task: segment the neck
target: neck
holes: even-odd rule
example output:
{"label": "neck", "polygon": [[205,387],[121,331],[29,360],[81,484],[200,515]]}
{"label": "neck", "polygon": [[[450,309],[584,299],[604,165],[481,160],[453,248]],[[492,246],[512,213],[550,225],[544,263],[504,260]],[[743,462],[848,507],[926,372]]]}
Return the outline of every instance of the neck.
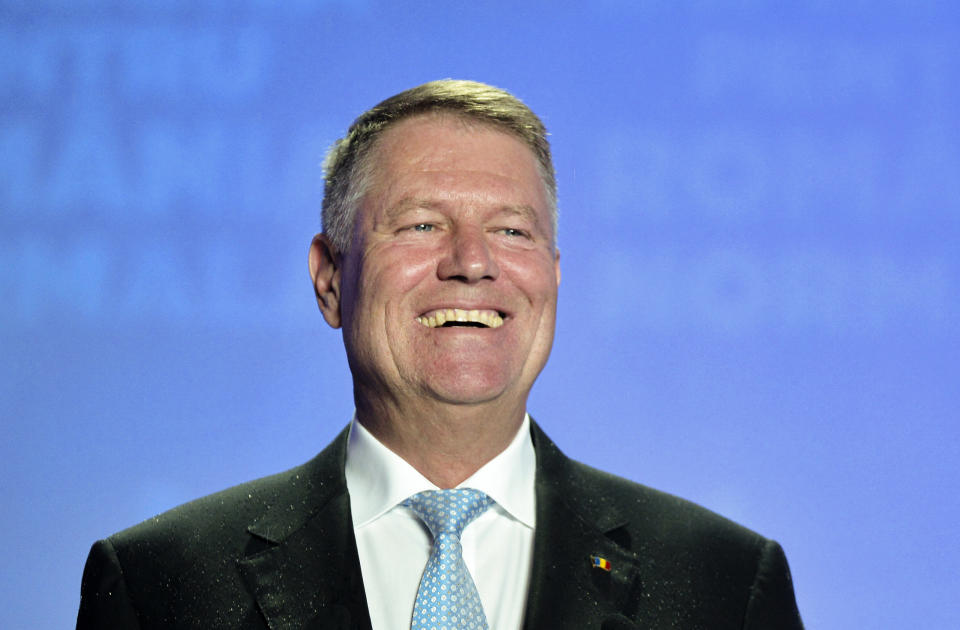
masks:
{"label": "neck", "polygon": [[380,404],[357,397],[357,420],[382,443],[406,461],[431,482],[441,488],[451,488],[460,484],[506,448],[514,438],[524,419],[525,401],[515,404],[453,405],[439,402],[423,403],[403,409],[394,404]]}

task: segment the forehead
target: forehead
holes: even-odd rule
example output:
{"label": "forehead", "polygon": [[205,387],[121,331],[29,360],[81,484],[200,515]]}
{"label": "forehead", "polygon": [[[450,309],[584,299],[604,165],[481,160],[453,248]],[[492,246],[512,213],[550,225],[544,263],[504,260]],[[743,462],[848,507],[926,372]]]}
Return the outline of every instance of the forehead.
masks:
{"label": "forehead", "polygon": [[435,184],[457,185],[468,180],[476,185],[489,184],[511,185],[519,189],[543,188],[535,155],[520,139],[493,126],[452,114],[441,113],[420,115],[398,122],[383,132],[371,154],[369,165],[373,188],[379,188],[378,193],[386,193],[388,188],[419,179],[433,179]]}

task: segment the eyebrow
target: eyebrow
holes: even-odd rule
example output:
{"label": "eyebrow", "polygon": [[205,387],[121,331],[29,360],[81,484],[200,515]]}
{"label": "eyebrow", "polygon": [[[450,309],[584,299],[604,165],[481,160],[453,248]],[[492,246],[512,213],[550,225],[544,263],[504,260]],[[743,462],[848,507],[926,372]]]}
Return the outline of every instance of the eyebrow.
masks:
{"label": "eyebrow", "polygon": [[[432,200],[420,197],[405,197],[384,211],[385,217],[388,221],[392,221],[405,212],[414,209],[439,210],[444,206],[445,202]],[[524,217],[541,226],[538,215],[533,206],[526,204],[507,204],[497,208],[498,212]]]}
{"label": "eyebrow", "polygon": [[439,202],[433,201],[424,198],[414,197],[403,197],[400,201],[388,208],[384,210],[385,217],[388,221],[392,221],[405,212],[414,209],[424,209],[433,210],[438,209],[443,205]]}
{"label": "eyebrow", "polygon": [[538,231],[542,232],[552,239],[552,229],[549,223],[545,224],[541,219],[541,217],[536,211],[534,207],[528,204],[517,204],[513,205],[508,205],[501,208],[501,212],[506,212],[510,214],[519,216],[527,219],[533,223]]}

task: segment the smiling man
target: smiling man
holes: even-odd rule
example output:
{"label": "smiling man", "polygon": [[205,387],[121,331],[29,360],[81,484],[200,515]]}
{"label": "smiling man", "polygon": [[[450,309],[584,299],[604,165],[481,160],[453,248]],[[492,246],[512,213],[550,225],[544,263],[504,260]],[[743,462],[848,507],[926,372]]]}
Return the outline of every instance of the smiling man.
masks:
{"label": "smiling man", "polygon": [[436,81],[398,94],[361,115],[328,155],[322,232],[310,243],[309,268],[320,310],[329,325],[341,329],[354,384],[355,418],[331,445],[305,465],[189,503],[95,544],[84,573],[78,628],[658,628],[801,628],[785,557],[777,544],[693,504],[568,460],[526,414],[527,397],[551,350],[560,278],[554,173],[544,125],[523,103],[504,91],[472,81]]}
{"label": "smiling man", "polygon": [[330,326],[341,326],[353,376],[358,422],[440,488],[456,486],[507,447],[524,419],[527,395],[547,359],[552,344],[559,273],[550,197],[533,154],[519,139],[492,126],[440,111],[407,118],[381,133],[376,152],[369,156],[367,188],[357,205],[351,242],[338,245],[326,234],[317,235],[311,247],[310,266],[322,312]]}

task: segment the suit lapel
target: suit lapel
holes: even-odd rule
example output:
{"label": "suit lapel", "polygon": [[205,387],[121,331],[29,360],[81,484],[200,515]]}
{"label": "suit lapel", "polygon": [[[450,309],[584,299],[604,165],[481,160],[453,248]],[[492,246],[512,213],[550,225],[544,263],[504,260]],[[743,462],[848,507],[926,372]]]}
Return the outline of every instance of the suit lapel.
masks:
{"label": "suit lapel", "polygon": [[[538,630],[544,628],[638,628],[627,619],[635,612],[629,608],[637,599],[639,559],[629,548],[630,541],[625,539],[624,520],[599,496],[591,496],[589,490],[576,484],[577,478],[570,469],[570,462],[536,425],[532,423],[532,433],[537,455],[537,476],[536,483],[537,517],[531,583],[525,618],[525,630]],[[609,571],[593,565],[591,557],[603,558],[609,565]]]}
{"label": "suit lapel", "polygon": [[[350,514],[349,497],[343,472],[348,431],[344,430],[335,441],[291,478],[288,489],[273,500],[271,510],[247,528],[252,536],[247,556],[239,562],[240,570],[271,630],[306,628],[369,630],[370,623]],[[637,612],[630,605],[638,600],[641,566],[625,535],[623,517],[578,482],[569,461],[534,423],[530,424],[537,457],[536,489],[537,517],[532,571],[524,625],[526,630],[573,627],[625,630],[639,627],[628,620]],[[592,566],[592,556],[607,560],[610,571]]]}
{"label": "suit lapel", "polygon": [[350,504],[343,473],[347,434],[346,429],[328,448],[303,467],[301,474],[291,474],[290,487],[284,496],[278,496],[267,513],[247,528],[252,536],[247,556],[239,562],[241,572],[271,630],[284,630],[296,628],[369,629],[370,625],[350,513]]}

